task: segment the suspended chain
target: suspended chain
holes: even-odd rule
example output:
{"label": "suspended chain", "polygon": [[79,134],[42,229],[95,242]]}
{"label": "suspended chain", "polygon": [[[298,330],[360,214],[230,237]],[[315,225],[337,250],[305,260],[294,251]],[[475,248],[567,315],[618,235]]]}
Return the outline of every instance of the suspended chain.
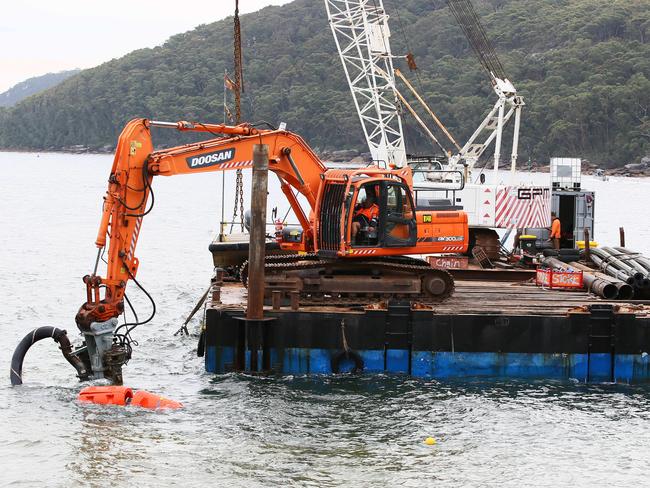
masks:
{"label": "suspended chain", "polygon": [[236,180],[235,199],[233,211],[233,215],[230,228],[230,232],[231,234],[238,215],[239,213],[239,220],[242,234],[244,231],[244,208],[243,185],[243,174],[241,169],[236,170]]}
{"label": "suspended chain", "polygon": [[[243,91],[243,72],[241,42],[241,26],[239,16],[239,0],[235,0],[234,29],[234,66],[235,84],[234,88],[235,94],[235,118],[236,124],[241,124],[241,94]],[[239,223],[242,234],[245,230],[244,221],[243,175],[242,169],[236,170],[236,178],[235,201],[231,226],[231,233],[239,210]]]}
{"label": "suspended chain", "polygon": [[239,202],[239,210],[240,224],[241,232],[244,233],[244,207],[243,184],[243,173],[240,168],[237,172],[237,179],[236,186],[238,194],[236,200],[235,205],[237,205],[237,199]]}

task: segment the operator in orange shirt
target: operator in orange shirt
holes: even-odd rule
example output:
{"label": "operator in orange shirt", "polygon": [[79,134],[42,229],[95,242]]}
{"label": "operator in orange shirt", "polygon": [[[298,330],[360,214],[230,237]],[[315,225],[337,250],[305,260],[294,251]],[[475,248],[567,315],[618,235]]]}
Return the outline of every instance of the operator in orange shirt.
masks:
{"label": "operator in orange shirt", "polygon": [[554,211],[551,214],[552,222],[550,238],[552,240],[554,249],[559,250],[560,248],[561,226],[561,222]]}
{"label": "operator in orange shirt", "polygon": [[353,218],[351,230],[352,236],[352,240],[355,241],[357,234],[361,228],[366,228],[370,231],[376,230],[379,216],[379,208],[376,202],[376,196],[374,192],[366,190],[366,195],[360,206],[356,208]]}

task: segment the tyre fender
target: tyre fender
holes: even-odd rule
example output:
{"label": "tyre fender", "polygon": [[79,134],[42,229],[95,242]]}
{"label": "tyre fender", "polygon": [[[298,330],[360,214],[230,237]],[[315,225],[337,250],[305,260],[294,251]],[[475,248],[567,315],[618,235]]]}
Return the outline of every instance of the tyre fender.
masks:
{"label": "tyre fender", "polygon": [[354,367],[350,373],[358,373],[363,371],[364,367],[364,362],[360,355],[356,352],[350,349],[349,351],[342,350],[332,356],[331,361],[331,368],[333,373],[338,374],[340,371],[340,366],[343,360],[348,359],[352,360],[354,363]]}

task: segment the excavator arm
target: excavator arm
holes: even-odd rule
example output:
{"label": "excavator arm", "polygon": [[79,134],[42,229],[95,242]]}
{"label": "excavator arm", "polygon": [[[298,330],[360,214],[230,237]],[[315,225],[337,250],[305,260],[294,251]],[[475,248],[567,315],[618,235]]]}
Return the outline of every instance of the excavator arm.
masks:
{"label": "excavator arm", "polygon": [[[93,274],[84,277],[87,296],[76,317],[77,327],[86,332],[93,322],[104,322],[120,315],[124,309],[123,301],[127,283],[136,277],[139,263],[135,253],[143,219],[153,207],[152,186],[154,176],[170,176],[179,174],[200,173],[252,168],[253,144],[267,144],[269,148],[269,169],[278,176],[283,191],[302,227],[307,244],[313,239],[310,222],[316,202],[317,191],[326,168],[304,140],[297,135],[284,130],[261,130],[246,124],[235,126],[181,122],[173,123],[134,119],[127,124],[120,135],[103,205],[101,222],[95,243],[99,249]],[[169,128],[181,131],[206,132],[217,136],[211,139],[154,152],[151,134],[151,127]],[[97,276],[98,262],[108,243],[106,277]],[[308,217],[294,194],[293,188],[302,194],[310,206]]]}

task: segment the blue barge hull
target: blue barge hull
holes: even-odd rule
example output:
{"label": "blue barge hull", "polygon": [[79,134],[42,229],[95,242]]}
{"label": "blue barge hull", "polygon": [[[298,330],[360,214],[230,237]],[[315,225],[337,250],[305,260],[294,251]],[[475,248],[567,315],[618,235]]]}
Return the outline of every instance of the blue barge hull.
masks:
{"label": "blue barge hull", "polygon": [[400,373],[438,379],[475,377],[571,379],[587,382],[612,382],[638,383],[650,381],[650,317],[634,313],[633,308],[596,302],[556,313],[474,312],[468,310],[452,313],[447,310],[412,310],[409,304],[391,303],[383,310],[323,309],[281,310],[264,312],[270,320],[251,324],[243,321],[243,309],[213,307],[206,310],[205,347],[205,367],[207,372],[222,373],[235,370],[256,372],[269,371],[279,374],[326,374],[349,371],[355,368],[363,373]]}

